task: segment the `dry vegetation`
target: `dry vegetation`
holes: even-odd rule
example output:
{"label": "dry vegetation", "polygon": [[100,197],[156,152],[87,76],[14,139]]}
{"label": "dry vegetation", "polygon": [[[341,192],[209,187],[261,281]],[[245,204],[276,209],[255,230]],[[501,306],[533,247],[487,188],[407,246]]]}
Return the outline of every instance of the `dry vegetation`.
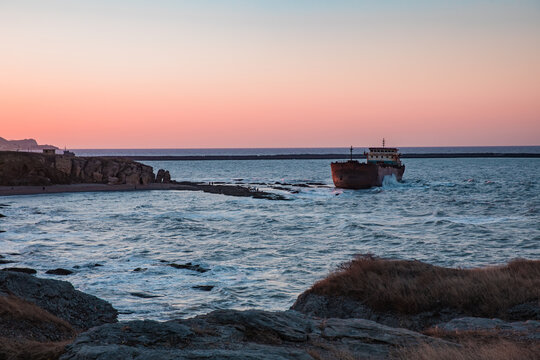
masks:
{"label": "dry vegetation", "polygon": [[55,359],[59,357],[64,350],[65,346],[75,337],[76,333],[70,324],[33,304],[13,296],[0,296],[0,359]]}
{"label": "dry vegetation", "polygon": [[447,308],[476,316],[491,317],[499,316],[503,318],[507,309],[515,305],[540,299],[540,260],[514,260],[504,266],[499,266],[471,269],[455,269],[439,267],[416,261],[379,259],[369,255],[363,255],[345,264],[326,278],[313,285],[310,291],[321,295],[349,297],[361,301],[376,311],[390,311],[407,314],[415,314],[421,312]]}
{"label": "dry vegetation", "polygon": [[440,346],[436,346],[424,344],[417,347],[402,349],[394,355],[393,359],[400,360],[431,360],[435,359],[440,360],[536,360],[540,358],[540,344],[529,343],[525,344],[503,340],[492,343],[489,342],[485,343],[472,342],[462,343],[462,347]]}

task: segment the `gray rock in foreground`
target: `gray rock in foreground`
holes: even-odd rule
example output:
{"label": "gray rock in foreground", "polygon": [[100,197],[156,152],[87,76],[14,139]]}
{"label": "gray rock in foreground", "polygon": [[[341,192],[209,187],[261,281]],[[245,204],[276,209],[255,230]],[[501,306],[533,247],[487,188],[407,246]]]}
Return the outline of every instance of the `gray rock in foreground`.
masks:
{"label": "gray rock in foreground", "polygon": [[462,318],[457,318],[447,322],[436,325],[435,327],[443,331],[453,332],[460,331],[479,331],[499,333],[523,339],[540,341],[540,321],[533,320],[513,322],[507,322],[500,319],[493,319],[474,317],[464,317]]}
{"label": "gray rock in foreground", "polygon": [[109,303],[94,296],[75,290],[71,283],[64,281],[38,278],[27,274],[8,271],[0,271],[0,294],[5,296],[11,294],[30,302],[46,310],[56,316],[66,321],[74,327],[80,330],[85,330],[95,326],[116,322],[117,320],[117,312]]}
{"label": "gray rock in foreground", "polygon": [[391,328],[365,319],[322,319],[312,318],[295,311],[273,312],[254,310],[245,311],[227,310],[221,310],[189,319],[173,320],[165,322],[148,321],[134,321],[109,324],[94,328],[80,335],[61,358],[65,360],[118,359],[207,359],[271,359],[279,360],[292,359],[337,358],[336,354],[344,352],[371,359],[384,358],[396,347],[416,345],[421,342],[449,345],[449,343],[405,329]]}

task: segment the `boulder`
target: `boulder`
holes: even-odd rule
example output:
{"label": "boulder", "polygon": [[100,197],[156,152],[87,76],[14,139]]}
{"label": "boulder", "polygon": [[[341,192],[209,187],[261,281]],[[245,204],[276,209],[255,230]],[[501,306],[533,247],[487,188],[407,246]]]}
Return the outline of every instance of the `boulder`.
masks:
{"label": "boulder", "polygon": [[57,269],[48,270],[47,269],[46,274],[59,275],[66,276],[64,275],[69,275],[73,273],[73,271],[61,268],[57,268]]}
{"label": "boulder", "polygon": [[171,181],[171,176],[169,172],[170,171],[165,171],[163,177],[163,183],[170,183]]}
{"label": "boulder", "polygon": [[157,183],[162,183],[163,181],[165,170],[163,169],[159,169],[156,176],[155,181]]}
{"label": "boulder", "polygon": [[89,328],[107,323],[112,323],[117,321],[117,312],[109,303],[94,296],[75,290],[72,285],[68,282],[56,280],[39,278],[27,274],[8,271],[0,271],[0,295],[6,295],[10,294],[36,305],[61,319],[65,320],[75,328],[79,330],[85,330]]}
{"label": "boulder", "polygon": [[360,319],[317,319],[292,311],[272,312],[257,310],[240,311],[234,310],[220,310],[189,319],[181,319],[164,322],[150,321],[134,321],[109,324],[94,328],[80,335],[60,359],[67,360],[78,360],[132,358],[153,360],[158,359],[204,359],[208,360],[229,359],[260,359],[283,360],[296,359],[300,360],[331,359],[340,357],[379,359],[387,358],[390,352],[398,348],[426,343],[438,345],[456,346],[447,342],[404,329],[391,328],[371,321]]}

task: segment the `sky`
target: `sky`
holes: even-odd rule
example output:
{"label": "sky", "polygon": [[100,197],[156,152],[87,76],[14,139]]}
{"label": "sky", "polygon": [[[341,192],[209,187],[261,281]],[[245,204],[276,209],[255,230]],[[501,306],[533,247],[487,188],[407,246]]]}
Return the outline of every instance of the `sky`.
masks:
{"label": "sky", "polygon": [[540,2],[536,0],[377,1],[317,0],[182,1],[164,0],[14,1],[0,0],[0,136],[9,139],[34,138],[39,142],[70,148],[196,148],[377,146],[384,136],[391,146],[433,146],[540,145]]}

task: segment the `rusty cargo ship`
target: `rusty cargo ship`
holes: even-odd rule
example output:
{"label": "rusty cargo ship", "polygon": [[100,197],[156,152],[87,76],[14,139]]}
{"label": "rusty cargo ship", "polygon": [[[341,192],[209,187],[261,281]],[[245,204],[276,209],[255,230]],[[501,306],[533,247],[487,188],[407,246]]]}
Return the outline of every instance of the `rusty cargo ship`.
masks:
{"label": "rusty cargo ship", "polygon": [[368,152],[364,152],[366,159],[366,164],[352,159],[352,146],[351,149],[351,159],[345,162],[335,162],[331,163],[331,168],[333,181],[336,187],[348,189],[363,189],[378,186],[382,186],[383,181],[386,176],[395,176],[397,181],[401,181],[406,167],[401,162],[399,153],[397,148],[391,148],[385,147],[383,142],[383,147],[370,147]]}

